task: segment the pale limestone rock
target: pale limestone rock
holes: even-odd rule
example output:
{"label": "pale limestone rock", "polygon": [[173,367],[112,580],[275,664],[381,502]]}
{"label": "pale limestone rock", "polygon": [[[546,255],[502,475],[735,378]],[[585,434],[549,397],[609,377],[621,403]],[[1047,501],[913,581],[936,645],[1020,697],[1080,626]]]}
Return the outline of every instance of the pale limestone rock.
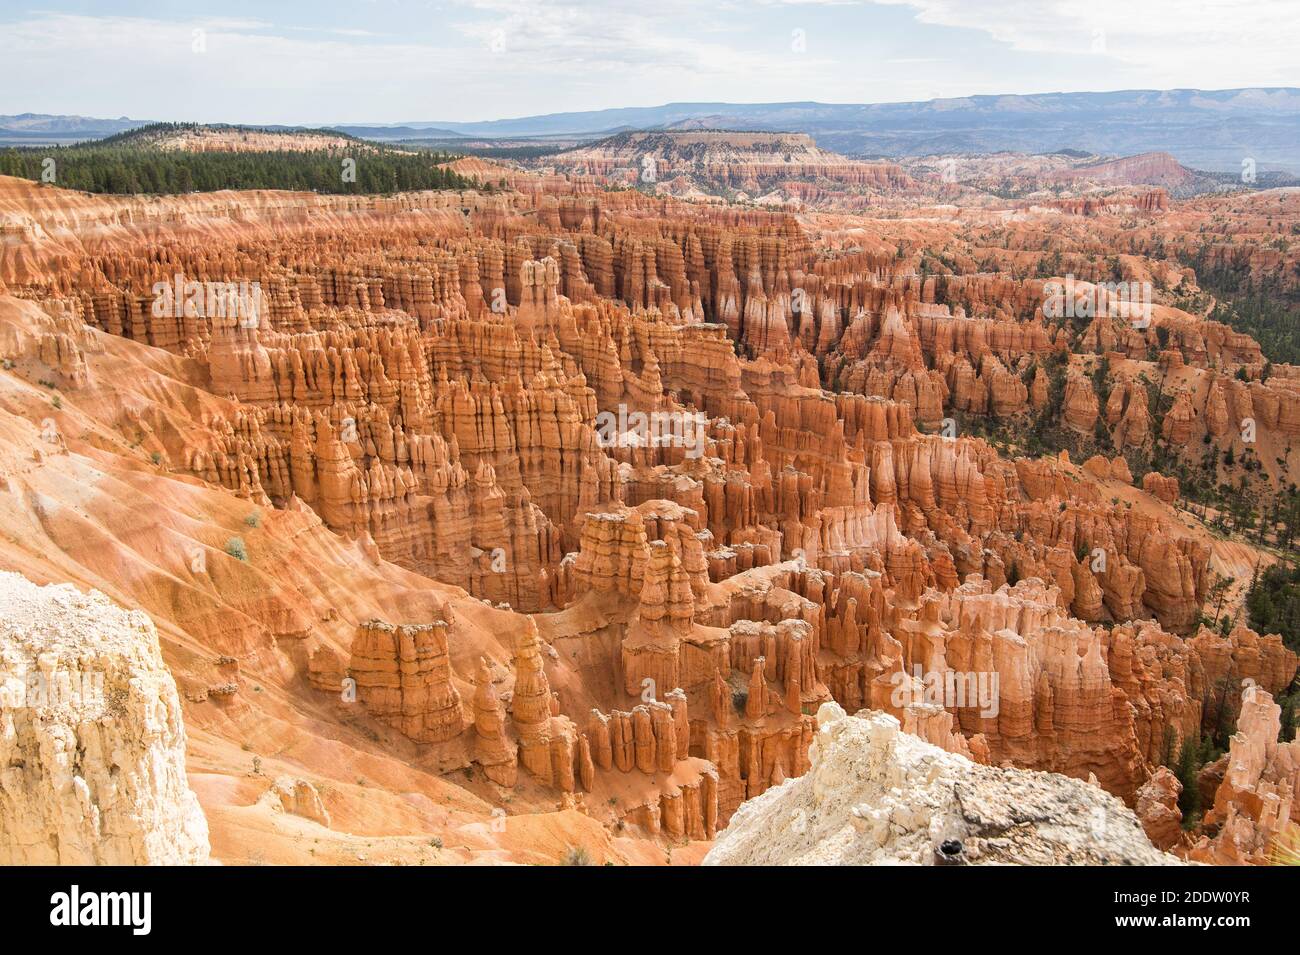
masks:
{"label": "pale limestone rock", "polygon": [[1118,799],[1087,783],[1053,774],[983,766],[902,732],[895,717],[870,711],[849,718],[837,704],[827,703],[817,713],[820,726],[811,751],[812,768],[803,777],[789,780],[739,807],[703,862],[707,865],[816,865],[933,864],[948,857],[969,864],[1178,864],[1178,860],[1152,847],[1135,816]]}
{"label": "pale limestone rock", "polygon": [[121,610],[99,592],[82,593],[70,585],[37,586],[16,573],[0,573],[0,781],[0,864],[124,865],[205,863],[209,854],[207,822],[185,776],[185,734],[175,682],[163,662],[154,625],[143,612]]}

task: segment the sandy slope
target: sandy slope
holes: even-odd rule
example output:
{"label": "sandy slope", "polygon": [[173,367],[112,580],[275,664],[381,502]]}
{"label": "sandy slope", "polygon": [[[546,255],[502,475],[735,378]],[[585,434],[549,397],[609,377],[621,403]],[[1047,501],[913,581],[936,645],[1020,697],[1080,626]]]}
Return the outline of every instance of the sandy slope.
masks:
{"label": "sandy slope", "polygon": [[[229,403],[186,384],[187,360],[91,329],[79,331],[90,379],[83,387],[56,392],[37,383],[44,366],[31,357],[38,335],[57,333],[57,322],[33,302],[0,295],[0,349],[14,366],[0,371],[0,569],[18,571],[37,583],[65,582],[100,590],[124,607],[144,609],[154,621],[182,696],[191,783],[209,820],[214,859],[228,863],[321,862],[377,863],[554,862],[579,844],[597,861],[666,863],[662,849],[632,840],[611,840],[600,822],[572,810],[557,813],[553,795],[521,783],[502,832],[494,831],[487,780],[420,765],[415,746],[391,730],[310,689],[295,672],[308,643],[321,642],[346,651],[357,623],[374,616],[427,620],[445,600],[474,637],[455,646],[455,669],[471,673],[474,654],[508,661],[503,614],[464,594],[386,562],[363,541],[349,542],[328,531],[306,506],[275,510],[168,469],[162,432],[200,442],[203,417],[229,412]],[[280,811],[277,801],[264,798],[280,774],[306,778],[316,787],[331,817],[332,829]],[[243,538],[250,560],[240,562],[223,551],[231,537]],[[231,681],[239,685],[231,697],[208,692]],[[204,553],[205,573],[191,570],[196,549]]]}

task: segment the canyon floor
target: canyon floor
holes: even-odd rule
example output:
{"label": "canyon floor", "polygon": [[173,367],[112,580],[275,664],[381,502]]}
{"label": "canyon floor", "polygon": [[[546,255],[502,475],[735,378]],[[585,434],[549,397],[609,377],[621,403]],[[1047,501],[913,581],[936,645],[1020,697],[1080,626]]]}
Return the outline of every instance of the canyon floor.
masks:
{"label": "canyon floor", "polygon": [[[1293,480],[1300,426],[1300,367],[1268,361],[1255,339],[1214,320],[1190,258],[1295,285],[1297,251],[1274,238],[1300,231],[1300,189],[1172,197],[1160,183],[1185,181],[1160,155],[1032,180],[1038,166],[938,172],[851,161],[782,139],[785,158],[656,144],[656,182],[628,189],[645,156],[593,148],[537,169],[462,158],[453,168],[494,188],[375,196],[253,191],[153,197],[92,195],[0,176],[0,567],[39,585],[68,583],[147,616],[176,690],[183,740],[152,743],[179,759],[206,820],[212,860],[226,864],[699,864],[744,803],[782,786],[776,806],[802,793],[820,712],[879,710],[985,779],[1015,769],[1067,775],[1115,820],[1133,809],[1152,845],[1184,860],[1267,862],[1300,821],[1300,742],[1278,743],[1279,707],[1300,662],[1279,636],[1250,631],[1242,601],[1252,574],[1287,555],[1275,525],[1256,535],[1214,524],[1211,506],[1183,494],[1189,478],[1270,505]],[[1183,821],[1171,764],[1179,747],[1229,726],[1230,750],[1199,768],[1204,813]],[[925,698],[928,677],[997,688],[993,700]],[[24,861],[68,861],[27,836]],[[1020,176],[1014,190],[987,189],[993,176]]]}

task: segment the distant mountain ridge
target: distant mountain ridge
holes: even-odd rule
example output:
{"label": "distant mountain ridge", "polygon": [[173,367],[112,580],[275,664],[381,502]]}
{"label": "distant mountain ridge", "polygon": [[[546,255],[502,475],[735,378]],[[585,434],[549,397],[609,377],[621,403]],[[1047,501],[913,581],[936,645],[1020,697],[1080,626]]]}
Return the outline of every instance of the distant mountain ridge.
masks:
{"label": "distant mountain ridge", "polygon": [[77,132],[108,129],[118,133],[149,123],[145,120],[135,120],[124,116],[116,119],[95,118],[82,116],[28,113],[11,115],[0,115],[0,128],[11,130],[25,130],[35,132]]}
{"label": "distant mountain ridge", "polygon": [[453,131],[449,129],[426,125],[401,125],[375,124],[373,125],[338,125],[330,128],[361,138],[391,141],[407,139],[456,138],[465,138],[465,134]]}
{"label": "distant mountain ridge", "polygon": [[[812,137],[818,147],[849,156],[897,158],[940,155],[1010,152],[1036,154],[1078,149],[1090,154],[1121,156],[1166,152],[1185,166],[1221,173],[1240,173],[1248,166],[1259,173],[1281,170],[1300,175],[1300,88],[1274,87],[1205,91],[1192,89],[992,95],[881,104],[828,104],[811,101],[746,104],[703,102],[558,113],[478,122],[410,121],[399,123],[337,123],[325,128],[377,141],[565,137],[592,139],[626,130],[673,130],[712,129],[804,133]],[[0,145],[62,143],[101,138],[145,125],[147,121],[27,113],[0,117]],[[295,127],[264,125],[266,130],[289,130]]]}
{"label": "distant mountain ridge", "polygon": [[0,115],[0,144],[22,145],[64,144],[93,139],[99,139],[150,124],[148,120],[135,120],[124,116],[116,119],[97,118],[74,115],[24,113],[12,115]]}
{"label": "distant mountain ridge", "polygon": [[483,122],[406,122],[405,127],[431,126],[471,136],[591,135],[629,126],[640,129],[698,127],[809,133],[820,147],[848,155],[898,157],[946,153],[1051,152],[1070,148],[1117,156],[1166,151],[1185,165],[1215,171],[1241,171],[1244,160],[1252,159],[1258,169],[1281,168],[1300,174],[1300,88],[1279,87],[1207,91],[1189,89],[975,96],[919,102],[872,104],[828,104],[813,102],[742,104],[703,102],[551,114]]}

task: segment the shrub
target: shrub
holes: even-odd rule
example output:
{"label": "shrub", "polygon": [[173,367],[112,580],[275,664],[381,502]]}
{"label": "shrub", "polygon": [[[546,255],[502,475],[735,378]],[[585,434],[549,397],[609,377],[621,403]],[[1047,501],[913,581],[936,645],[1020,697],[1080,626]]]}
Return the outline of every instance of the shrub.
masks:
{"label": "shrub", "polygon": [[733,708],[739,713],[743,714],[746,708],[749,694],[747,688],[737,688],[732,691],[732,698]]}
{"label": "shrub", "polygon": [[227,542],[224,549],[227,554],[232,557],[247,562],[248,558],[245,542],[239,537],[232,537]]}
{"label": "shrub", "polygon": [[1188,737],[1183,740],[1174,770],[1176,776],[1183,787],[1178,800],[1183,817],[1183,827],[1190,827],[1200,812],[1200,795],[1197,776],[1201,763],[1199,758],[1201,747],[1201,740]]}
{"label": "shrub", "polygon": [[594,864],[588,852],[583,847],[570,847],[563,857],[561,864],[567,866],[590,866]]}
{"label": "shrub", "polygon": [[1246,600],[1249,624],[1251,628],[1262,634],[1276,633],[1281,635],[1286,646],[1293,650],[1300,649],[1300,569],[1281,564],[1275,564],[1256,574],[1252,581]]}
{"label": "shrub", "polygon": [[1274,853],[1269,863],[1276,865],[1300,866],[1300,826],[1293,825],[1277,836],[1274,845]]}

